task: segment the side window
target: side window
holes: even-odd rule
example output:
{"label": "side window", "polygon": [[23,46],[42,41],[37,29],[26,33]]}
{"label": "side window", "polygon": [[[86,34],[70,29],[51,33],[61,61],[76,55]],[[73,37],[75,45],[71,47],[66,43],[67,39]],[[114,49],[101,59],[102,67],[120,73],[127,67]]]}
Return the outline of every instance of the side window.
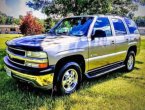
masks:
{"label": "side window", "polygon": [[139,32],[135,23],[135,22],[127,18],[125,18],[125,21],[128,27],[130,34],[139,34]]}
{"label": "side window", "polygon": [[121,19],[119,19],[113,18],[112,20],[115,31],[116,35],[123,35],[127,34],[126,29],[124,25],[124,24]]}
{"label": "side window", "polygon": [[94,26],[92,36],[97,37],[105,37],[112,36],[112,32],[111,28],[110,23],[107,17],[99,17],[99,19],[98,17]]}

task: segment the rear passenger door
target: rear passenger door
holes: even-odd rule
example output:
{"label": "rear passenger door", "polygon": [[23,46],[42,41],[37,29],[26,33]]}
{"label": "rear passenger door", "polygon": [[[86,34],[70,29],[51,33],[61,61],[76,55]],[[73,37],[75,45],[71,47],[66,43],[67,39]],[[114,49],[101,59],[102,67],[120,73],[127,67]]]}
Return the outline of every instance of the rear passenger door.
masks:
{"label": "rear passenger door", "polygon": [[111,18],[112,24],[114,29],[112,30],[114,30],[115,42],[115,55],[116,55],[114,59],[117,63],[119,61],[123,61],[125,60],[128,47],[128,43],[130,39],[129,38],[127,34],[128,33],[126,29],[126,27],[122,18]]}

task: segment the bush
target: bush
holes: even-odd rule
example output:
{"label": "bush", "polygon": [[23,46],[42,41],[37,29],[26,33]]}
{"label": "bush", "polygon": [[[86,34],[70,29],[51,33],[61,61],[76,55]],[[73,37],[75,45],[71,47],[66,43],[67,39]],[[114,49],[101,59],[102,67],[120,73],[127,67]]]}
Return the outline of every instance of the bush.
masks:
{"label": "bush", "polygon": [[24,35],[32,35],[41,34],[42,33],[44,29],[43,25],[39,22],[39,20],[34,17],[33,16],[31,13],[27,13],[27,15],[26,16],[22,18],[22,21],[20,27],[21,33]]}

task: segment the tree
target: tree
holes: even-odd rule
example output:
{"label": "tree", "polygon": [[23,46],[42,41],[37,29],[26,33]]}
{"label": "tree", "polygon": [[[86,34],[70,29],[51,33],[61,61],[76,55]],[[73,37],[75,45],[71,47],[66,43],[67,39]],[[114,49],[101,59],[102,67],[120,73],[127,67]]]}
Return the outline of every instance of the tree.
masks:
{"label": "tree", "polygon": [[6,24],[11,25],[9,24],[13,24],[13,17],[9,16],[7,16],[6,23]]}
{"label": "tree", "polygon": [[20,19],[14,18],[13,20],[13,24],[20,25]]}
{"label": "tree", "polygon": [[12,16],[8,16],[0,11],[0,24],[4,24],[2,25],[6,24],[10,25],[15,24],[19,25],[20,23],[20,19],[14,18]]}
{"label": "tree", "polygon": [[129,15],[134,14],[132,12],[136,10],[137,10],[138,6],[131,1],[133,0],[114,0],[113,3],[112,7],[113,7],[112,13],[115,14],[122,15],[126,16],[125,15],[131,14]]}
{"label": "tree", "polygon": [[43,32],[43,28],[42,24],[38,21],[39,20],[34,17],[33,16],[30,12],[29,13],[28,12],[26,16],[22,18],[22,22],[20,26],[21,33],[25,35],[30,35],[41,34]]}
{"label": "tree", "polygon": [[53,20],[55,19],[53,19],[49,17],[50,18],[45,19],[45,25],[44,23],[45,27],[45,31],[48,32],[49,30],[50,29],[54,26],[56,21]]}
{"label": "tree", "polygon": [[141,5],[145,5],[145,0],[133,0],[133,2],[138,3]]}
{"label": "tree", "polygon": [[0,14],[0,24],[5,24],[6,22],[6,17],[5,16],[1,16]]}
{"label": "tree", "polygon": [[[75,14],[73,15],[88,14],[102,14],[111,13],[121,15],[126,15],[128,13],[137,9],[137,5],[131,0],[107,0],[103,1],[99,0],[34,0],[26,3],[28,6],[36,10],[38,10],[42,9],[42,13],[43,12],[49,16],[50,15],[56,14],[64,16],[66,16],[71,13]],[[133,0],[136,2],[145,1],[143,0]]]}
{"label": "tree", "polygon": [[143,27],[145,27],[145,16],[137,16],[139,17],[134,17],[134,20],[138,26]]}
{"label": "tree", "polygon": [[0,24],[5,24],[7,19],[7,15],[3,13],[0,11]]}

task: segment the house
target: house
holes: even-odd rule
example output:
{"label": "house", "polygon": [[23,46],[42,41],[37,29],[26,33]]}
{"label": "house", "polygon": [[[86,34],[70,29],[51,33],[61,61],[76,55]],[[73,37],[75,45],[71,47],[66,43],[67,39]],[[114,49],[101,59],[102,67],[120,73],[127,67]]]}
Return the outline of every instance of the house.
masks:
{"label": "house", "polygon": [[20,34],[21,32],[19,29],[19,25],[0,25],[0,34]]}

